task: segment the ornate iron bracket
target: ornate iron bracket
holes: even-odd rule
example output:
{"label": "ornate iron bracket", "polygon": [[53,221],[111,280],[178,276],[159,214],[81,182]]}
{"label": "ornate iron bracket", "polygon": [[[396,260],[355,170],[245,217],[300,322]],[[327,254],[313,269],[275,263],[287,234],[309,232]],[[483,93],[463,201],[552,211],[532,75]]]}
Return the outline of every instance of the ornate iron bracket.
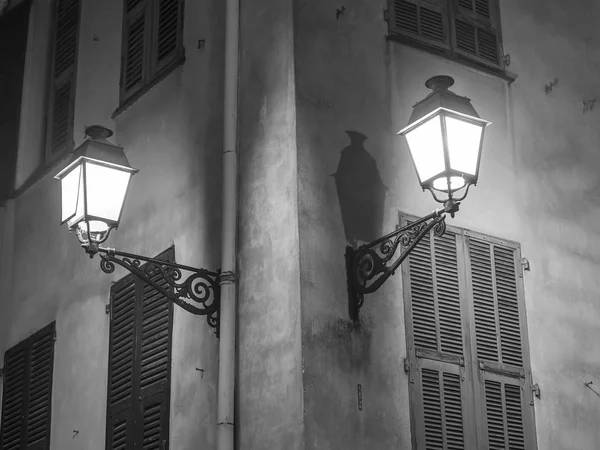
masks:
{"label": "ornate iron bracket", "polygon": [[[350,246],[346,247],[346,261],[347,283],[349,298],[349,314],[352,320],[358,320],[359,312],[364,302],[364,295],[372,293],[379,289],[389,277],[393,275],[398,268],[419,242],[433,229],[435,236],[442,236],[446,230],[445,215],[450,214],[452,218],[458,210],[460,202],[451,199],[444,203],[444,208],[438,209],[427,215],[376,240],[354,249]],[[393,259],[399,247],[403,248],[398,257]]]}
{"label": "ornate iron bracket", "polygon": [[[170,300],[192,314],[207,316],[208,325],[216,330],[217,339],[219,335],[220,289],[219,281],[221,270],[211,271],[159,260],[139,255],[118,251],[113,248],[101,247],[95,243],[82,245],[91,258],[97,253],[101,254],[100,268],[107,274],[114,272],[116,264],[121,266],[154,288]],[[152,279],[160,274],[171,289],[163,287]],[[183,280],[183,272],[190,274]]]}

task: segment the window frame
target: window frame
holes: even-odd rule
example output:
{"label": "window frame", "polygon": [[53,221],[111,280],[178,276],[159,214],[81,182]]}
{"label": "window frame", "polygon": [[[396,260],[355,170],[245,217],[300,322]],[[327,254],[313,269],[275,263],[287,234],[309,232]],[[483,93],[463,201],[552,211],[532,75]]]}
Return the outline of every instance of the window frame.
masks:
{"label": "window frame", "polygon": [[[160,0],[142,0],[133,7],[131,11],[127,12],[128,0],[123,0],[122,21],[121,56],[119,87],[119,105],[110,117],[115,118],[122,112],[134,103],[153,87],[161,81],[175,69],[185,62],[185,49],[183,43],[183,37],[185,14],[185,0],[175,0],[178,4],[178,18],[176,34],[176,47],[172,55],[163,62],[158,62],[158,33]],[[128,55],[127,49],[128,43],[128,26],[133,19],[136,19],[144,15],[145,27],[143,40],[144,46],[142,68],[142,79],[139,86],[125,89],[125,78],[126,62]]]}
{"label": "window frame", "polygon": [[[442,11],[445,39],[445,43],[435,42],[419,35],[402,30],[396,25],[396,17],[395,4],[402,0],[387,0],[388,39],[399,42],[435,55],[440,56],[468,67],[489,73],[512,82],[514,77],[506,73],[506,66],[504,51],[499,0],[488,0],[490,16],[488,20],[467,11],[460,12],[459,0],[405,0],[409,3],[413,3],[419,7],[422,3],[433,9]],[[495,31],[497,38],[496,46],[498,55],[498,64],[494,64],[475,54],[469,54],[458,48],[455,30],[457,17],[466,18],[468,22],[479,28],[487,29],[491,28]]]}
{"label": "window frame", "polygon": [[[461,392],[463,396],[463,425],[465,448],[487,448],[488,443],[485,395],[485,381],[489,380],[506,382],[520,386],[523,418],[523,431],[526,449],[538,449],[537,442],[529,334],[527,320],[523,278],[523,269],[520,264],[521,248],[519,243],[463,228],[448,225],[445,232],[456,235],[457,264],[460,287],[461,319],[465,338],[463,340],[464,373],[465,378]],[[502,368],[500,364],[489,364],[490,368],[480,369],[475,367],[478,361],[472,293],[471,272],[468,241],[471,238],[512,249],[515,255],[516,277],[523,363],[523,376],[510,376],[497,373],[494,369]],[[425,439],[424,426],[420,422],[423,416],[421,391],[417,378],[421,376],[418,370],[423,366],[422,359],[417,357],[414,342],[410,272],[410,256],[402,265],[402,296],[404,304],[405,333],[407,353],[405,363],[409,386],[410,422],[412,449],[419,449],[418,442]],[[419,218],[399,211],[399,221],[400,227]],[[441,367],[442,361],[432,361],[428,365]],[[499,340],[500,330],[496,329]]]}

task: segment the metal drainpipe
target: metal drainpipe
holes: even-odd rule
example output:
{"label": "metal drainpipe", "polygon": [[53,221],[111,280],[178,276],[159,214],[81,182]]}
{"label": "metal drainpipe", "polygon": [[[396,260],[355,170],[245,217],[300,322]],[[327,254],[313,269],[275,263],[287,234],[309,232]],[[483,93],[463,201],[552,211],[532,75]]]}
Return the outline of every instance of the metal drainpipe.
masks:
{"label": "metal drainpipe", "polygon": [[223,198],[221,265],[222,273],[220,278],[221,296],[220,324],[217,420],[217,450],[234,450],[234,408],[235,362],[236,297],[237,293],[235,272],[236,264],[237,197],[237,131],[239,39],[239,0],[226,0],[225,68],[224,99]]}

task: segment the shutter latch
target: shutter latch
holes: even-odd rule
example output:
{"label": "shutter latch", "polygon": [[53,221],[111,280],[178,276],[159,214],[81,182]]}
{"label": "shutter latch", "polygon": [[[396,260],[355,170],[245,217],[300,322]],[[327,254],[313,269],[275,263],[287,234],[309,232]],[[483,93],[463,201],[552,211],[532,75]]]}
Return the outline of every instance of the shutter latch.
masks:
{"label": "shutter latch", "polygon": [[408,359],[409,358],[404,358],[404,369],[405,373],[408,373],[410,370],[410,365]]}
{"label": "shutter latch", "polygon": [[532,390],[536,398],[541,399],[541,390],[538,383],[536,383],[532,386]]}
{"label": "shutter latch", "polygon": [[384,21],[389,22],[390,17],[389,15],[389,11],[388,9],[384,9],[383,12],[383,17]]}
{"label": "shutter latch", "polygon": [[523,272],[526,271],[530,271],[530,264],[529,260],[525,257],[522,257],[520,260],[520,267],[521,269],[519,275],[522,279],[523,275]]}
{"label": "shutter latch", "polygon": [[109,303],[105,305],[105,312],[106,314],[110,314],[111,310],[111,304]]}

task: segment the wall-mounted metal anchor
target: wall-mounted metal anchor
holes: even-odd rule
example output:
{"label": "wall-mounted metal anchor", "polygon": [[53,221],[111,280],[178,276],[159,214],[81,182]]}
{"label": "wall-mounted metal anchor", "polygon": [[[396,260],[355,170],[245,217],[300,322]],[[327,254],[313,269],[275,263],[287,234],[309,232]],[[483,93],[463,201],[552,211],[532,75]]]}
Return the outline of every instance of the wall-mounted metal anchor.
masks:
{"label": "wall-mounted metal anchor", "polygon": [[205,45],[206,40],[205,39],[202,39],[198,40],[198,47],[196,48],[200,49],[202,49],[206,46]]}
{"label": "wall-mounted metal anchor", "polygon": [[595,98],[587,101],[583,101],[583,114],[585,114],[592,111],[594,107],[596,100]]}
{"label": "wall-mounted metal anchor", "polygon": [[341,16],[342,18],[343,16],[345,11],[345,7],[343,6],[342,6],[336,10],[336,20],[339,20]]}
{"label": "wall-mounted metal anchor", "polygon": [[75,439],[75,437],[79,434],[79,430],[73,430],[73,438],[71,439]]}
{"label": "wall-mounted metal anchor", "polygon": [[593,384],[593,381],[588,381],[590,382],[583,381],[584,385],[598,396],[600,397],[600,393],[590,386]]}
{"label": "wall-mounted metal anchor", "polygon": [[552,81],[546,85],[545,86],[545,93],[548,94],[551,92],[552,92],[553,88],[558,85],[559,81],[559,79],[555,77],[553,81]]}
{"label": "wall-mounted metal anchor", "polygon": [[203,380],[204,369],[201,369],[196,367],[195,369],[196,371],[200,371],[201,373],[201,377]]}

